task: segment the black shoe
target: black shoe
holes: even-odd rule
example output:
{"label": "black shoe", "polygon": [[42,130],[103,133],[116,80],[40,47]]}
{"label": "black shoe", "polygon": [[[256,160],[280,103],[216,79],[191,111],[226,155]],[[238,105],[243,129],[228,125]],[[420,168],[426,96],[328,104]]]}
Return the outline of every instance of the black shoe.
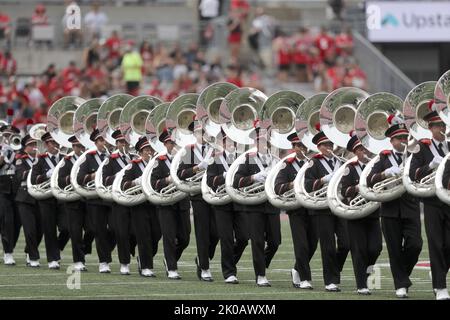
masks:
{"label": "black shoe", "polygon": [[195,259],[196,269],[196,273],[199,280],[202,280],[201,273],[201,269],[199,265],[198,258],[197,256]]}

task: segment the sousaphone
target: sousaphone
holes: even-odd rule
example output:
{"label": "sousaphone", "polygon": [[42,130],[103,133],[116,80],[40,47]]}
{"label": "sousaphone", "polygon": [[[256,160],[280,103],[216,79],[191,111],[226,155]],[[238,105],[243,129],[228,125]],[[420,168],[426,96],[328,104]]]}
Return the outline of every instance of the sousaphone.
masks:
{"label": "sousaphone", "polygon": [[102,104],[99,109],[97,117],[97,126],[100,133],[110,145],[115,145],[115,139],[112,138],[112,133],[118,129],[120,124],[120,116],[124,106],[134,97],[128,94],[116,94],[106,99]]}
{"label": "sousaphone", "polygon": [[97,118],[98,110],[105,99],[97,98],[93,98],[82,103],[75,112],[73,125],[75,135],[80,143],[86,148],[86,151],[77,159],[72,168],[70,178],[71,183],[78,194],[84,198],[89,199],[97,198],[98,196],[95,186],[95,180],[90,181],[84,186],[78,184],[77,177],[81,164],[85,162],[87,153],[97,150],[94,142],[90,140],[90,136],[97,124]]}
{"label": "sousaphone", "polygon": [[387,178],[377,183],[371,189],[367,183],[367,178],[373,167],[380,159],[379,153],[384,150],[388,150],[392,149],[389,138],[385,136],[385,131],[389,128],[389,124],[387,120],[390,115],[403,117],[402,111],[403,103],[401,98],[390,93],[383,92],[370,96],[367,100],[357,111],[355,119],[355,131],[363,146],[369,151],[375,155],[362,172],[360,178],[359,187],[359,191],[362,197],[369,201],[387,202],[395,199],[401,196],[405,191],[401,176]]}
{"label": "sousaphone", "polygon": [[[270,120],[271,142],[275,143],[276,147],[283,149],[292,149],[292,144],[287,140],[287,136],[295,131],[296,115],[300,105],[306,100],[301,94],[291,91],[281,91],[274,94],[268,98],[263,107],[264,113],[267,114]],[[285,161],[290,158],[295,157],[295,153],[290,153],[275,165],[268,173],[265,183],[265,191],[269,202],[276,207],[283,210],[292,210],[301,206],[296,198],[293,189],[282,195],[275,194],[275,181],[280,171],[286,166]]]}
{"label": "sousaphone", "polygon": [[149,114],[146,121],[146,132],[147,138],[155,151],[158,153],[151,159],[145,168],[142,177],[142,191],[146,196],[148,201],[156,205],[171,205],[187,197],[188,194],[182,191],[178,190],[173,182],[159,192],[152,188],[151,179],[153,170],[157,164],[157,157],[167,154],[167,151],[163,144],[158,141],[159,137],[166,127],[166,116],[170,103],[163,103],[156,106]]}
{"label": "sousaphone", "polygon": [[[64,97],[56,101],[48,111],[47,120],[47,129],[55,140],[59,145],[70,149],[72,146],[68,139],[75,134],[73,125],[75,113],[79,106],[83,104],[86,100],[82,99],[82,98],[70,96],[71,97]],[[65,188],[61,188],[58,183],[59,171],[65,163],[65,159],[61,159],[61,160],[54,169],[53,173],[50,180],[50,185],[53,196],[59,200],[64,201],[75,201],[80,199],[81,197],[74,189],[72,184],[67,185]],[[68,156],[73,156],[74,152],[73,151],[68,154]]]}
{"label": "sousaphone", "polygon": [[[415,139],[414,144],[409,146],[409,150],[418,151],[420,145],[417,145],[417,141],[426,138],[431,138],[431,133],[428,129],[428,123],[422,119],[430,111],[428,107],[429,102],[434,99],[434,96],[436,81],[429,81],[420,84],[411,90],[408,94],[404,102],[403,109],[403,113],[405,117],[405,122],[406,126],[409,130],[411,136]],[[417,197],[425,198],[426,197],[431,197],[435,195],[435,186],[434,179],[436,170],[434,170],[420,181],[414,181],[409,177],[412,157],[412,153],[405,162],[403,173],[403,183],[407,192]]]}

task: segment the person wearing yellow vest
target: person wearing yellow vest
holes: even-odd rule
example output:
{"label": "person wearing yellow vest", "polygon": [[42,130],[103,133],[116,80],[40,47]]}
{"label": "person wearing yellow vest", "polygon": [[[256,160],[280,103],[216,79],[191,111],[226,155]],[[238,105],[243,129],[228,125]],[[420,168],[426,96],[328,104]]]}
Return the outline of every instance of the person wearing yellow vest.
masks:
{"label": "person wearing yellow vest", "polygon": [[123,56],[121,65],[123,73],[123,77],[126,83],[127,91],[130,94],[135,96],[139,94],[139,89],[140,83],[142,79],[142,68],[143,62],[140,53],[133,49],[134,42],[129,41],[126,46],[126,52]]}

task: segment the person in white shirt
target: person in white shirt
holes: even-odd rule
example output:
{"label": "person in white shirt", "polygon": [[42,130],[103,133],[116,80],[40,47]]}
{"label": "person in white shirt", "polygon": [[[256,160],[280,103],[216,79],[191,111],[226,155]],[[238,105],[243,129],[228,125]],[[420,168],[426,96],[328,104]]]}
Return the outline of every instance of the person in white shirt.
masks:
{"label": "person in white shirt", "polygon": [[89,34],[89,39],[96,37],[100,38],[101,37],[101,33],[102,27],[103,27],[108,23],[108,19],[107,15],[103,12],[99,11],[99,4],[95,2],[92,6],[92,10],[86,14],[85,18],[84,19],[84,23],[86,27]]}

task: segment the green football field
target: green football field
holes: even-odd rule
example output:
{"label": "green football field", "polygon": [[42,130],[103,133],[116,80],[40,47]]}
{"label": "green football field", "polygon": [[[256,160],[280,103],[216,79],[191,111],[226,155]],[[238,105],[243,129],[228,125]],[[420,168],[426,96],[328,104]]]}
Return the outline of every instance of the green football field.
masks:
{"label": "green football field", "polygon": [[[155,258],[155,266],[156,278],[144,278],[138,275],[136,261],[132,261],[131,268],[132,274],[127,276],[120,275],[116,249],[113,254],[112,274],[99,274],[96,253],[87,256],[88,272],[80,274],[79,289],[73,288],[77,278],[68,274],[67,269],[72,259],[69,245],[63,253],[60,271],[49,270],[46,265],[44,242],[40,244],[41,268],[33,269],[25,266],[24,241],[22,234],[15,252],[16,266],[6,266],[0,263],[0,299],[176,299],[328,299],[395,299],[392,278],[388,264],[387,252],[385,246],[378,261],[380,281],[376,284],[378,288],[373,290],[371,296],[365,297],[357,296],[350,254],[344,268],[340,293],[326,293],[324,290],[319,247],[312,261],[313,282],[314,290],[303,291],[292,287],[290,276],[290,271],[294,262],[293,246],[287,217],[282,214],[282,243],[267,273],[268,278],[273,286],[269,288],[258,288],[255,284],[251,255],[250,243],[238,265],[238,277],[241,283],[237,285],[226,285],[223,281],[220,266],[220,247],[217,248],[216,255],[212,262],[211,267],[215,281],[211,283],[200,282],[196,276],[194,259],[196,255],[194,229],[191,234],[191,242],[181,258],[178,267],[183,280],[170,280],[166,278],[163,265],[162,241],[159,245],[159,251]],[[428,268],[418,267],[412,273],[413,286],[409,289],[410,299],[434,299]],[[424,244],[419,262],[428,262],[428,252],[424,230],[423,232]],[[71,286],[67,285],[68,279]]]}

